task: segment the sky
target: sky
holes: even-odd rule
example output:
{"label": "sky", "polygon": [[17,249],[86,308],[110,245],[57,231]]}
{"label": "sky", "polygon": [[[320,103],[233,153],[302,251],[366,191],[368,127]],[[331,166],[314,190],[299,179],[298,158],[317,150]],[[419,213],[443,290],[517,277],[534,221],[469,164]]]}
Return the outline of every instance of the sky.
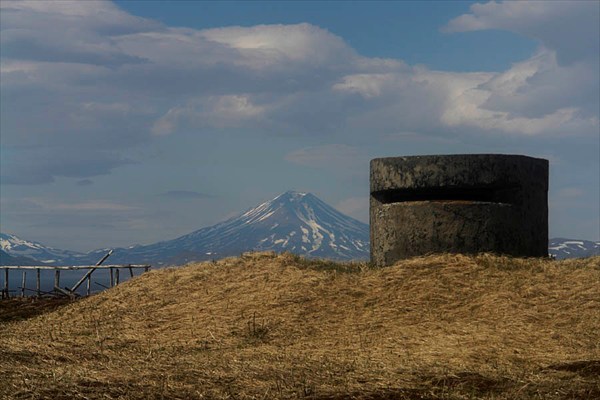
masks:
{"label": "sky", "polygon": [[600,240],[600,1],[513,2],[246,2],[134,1],[1,1],[0,17],[0,231],[56,247],[80,251],[169,240],[223,220],[289,190],[308,191],[354,218],[368,223],[369,160],[378,157],[435,154],[503,153],[545,158],[550,161],[550,236]]}

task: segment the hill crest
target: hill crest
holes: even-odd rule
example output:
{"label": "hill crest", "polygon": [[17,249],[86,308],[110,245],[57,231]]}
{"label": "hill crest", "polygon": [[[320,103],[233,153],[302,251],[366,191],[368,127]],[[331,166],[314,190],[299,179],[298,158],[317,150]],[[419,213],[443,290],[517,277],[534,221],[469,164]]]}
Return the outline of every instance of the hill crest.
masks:
{"label": "hill crest", "polygon": [[[251,254],[241,257],[152,271],[107,291],[30,320],[0,325],[0,350],[6,363],[0,363],[0,389],[27,390],[41,398],[61,395],[97,398],[107,395],[131,399],[154,398],[157,392],[168,398],[262,398],[310,397],[318,399],[356,399],[440,398],[592,398],[600,394],[594,361],[600,359],[597,284],[600,280],[600,258],[560,261],[481,256],[443,255],[406,260],[390,268],[370,269],[365,263],[345,264],[303,259],[289,254]],[[60,370],[60,380],[53,383],[49,369]],[[21,379],[25,370],[29,380]]]}

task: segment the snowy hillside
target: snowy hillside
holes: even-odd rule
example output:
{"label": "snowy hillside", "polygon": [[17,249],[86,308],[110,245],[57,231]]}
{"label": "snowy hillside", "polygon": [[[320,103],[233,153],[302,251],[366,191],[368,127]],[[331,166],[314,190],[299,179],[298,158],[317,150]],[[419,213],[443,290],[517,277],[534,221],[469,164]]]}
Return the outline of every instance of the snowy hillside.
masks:
{"label": "snowy hillside", "polygon": [[596,256],[600,255],[600,242],[596,242],[583,240],[577,240],[561,238],[550,239],[549,248],[549,253],[557,259],[576,258],[581,257]]}
{"label": "snowy hillside", "polygon": [[[76,264],[86,258],[86,254],[67,250],[62,250],[49,247],[37,242],[25,240],[14,235],[2,233],[0,233],[0,249],[12,257],[24,257],[37,260],[41,264],[57,265]],[[3,258],[1,263],[7,265]]]}

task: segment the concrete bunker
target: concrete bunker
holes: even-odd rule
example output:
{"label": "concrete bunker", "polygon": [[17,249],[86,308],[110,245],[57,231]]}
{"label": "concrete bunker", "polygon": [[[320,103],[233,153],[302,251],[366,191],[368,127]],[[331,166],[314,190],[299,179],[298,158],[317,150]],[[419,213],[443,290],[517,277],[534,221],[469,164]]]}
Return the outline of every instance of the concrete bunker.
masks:
{"label": "concrete bunker", "polygon": [[477,154],[473,155],[442,155],[378,158],[370,161],[370,227],[371,261],[378,266],[390,265],[401,259],[433,253],[470,253],[489,252],[518,256],[547,256],[548,226],[548,160],[517,155]]}

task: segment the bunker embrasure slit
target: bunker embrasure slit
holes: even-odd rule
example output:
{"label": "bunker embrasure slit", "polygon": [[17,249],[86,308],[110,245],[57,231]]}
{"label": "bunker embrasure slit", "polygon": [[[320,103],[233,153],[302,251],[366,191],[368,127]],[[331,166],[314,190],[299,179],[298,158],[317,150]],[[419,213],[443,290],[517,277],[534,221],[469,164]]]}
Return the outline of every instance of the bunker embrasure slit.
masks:
{"label": "bunker embrasure slit", "polygon": [[517,202],[517,195],[520,188],[514,184],[501,187],[482,186],[462,187],[433,187],[390,189],[373,192],[372,195],[376,200],[383,204],[425,201],[461,201],[512,204]]}

